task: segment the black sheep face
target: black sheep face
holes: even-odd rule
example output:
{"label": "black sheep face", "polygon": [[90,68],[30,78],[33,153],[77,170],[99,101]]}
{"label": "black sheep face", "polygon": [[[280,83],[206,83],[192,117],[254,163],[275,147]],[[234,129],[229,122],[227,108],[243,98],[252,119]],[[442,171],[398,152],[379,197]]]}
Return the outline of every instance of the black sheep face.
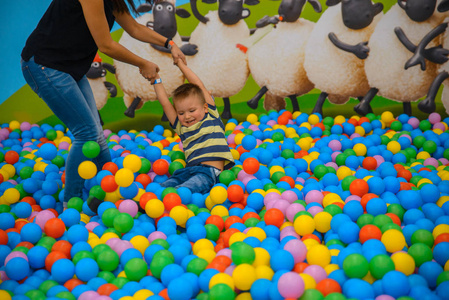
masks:
{"label": "black sheep face", "polygon": [[219,0],[219,4],[218,11],[219,17],[222,22],[227,25],[233,25],[239,22],[243,18],[242,14],[244,13],[243,4],[243,0]]}
{"label": "black sheep face", "polygon": [[402,9],[403,8],[410,19],[416,22],[423,22],[430,18],[433,14],[435,10],[436,4],[436,0],[408,0],[406,1],[402,0],[398,0],[398,3]]}
{"label": "black sheep face", "polygon": [[281,21],[288,22],[294,22],[298,20],[301,14],[301,13],[306,1],[304,0],[283,0],[280,5],[278,10],[279,16],[280,16],[284,19]]}
{"label": "black sheep face", "polygon": [[372,22],[375,16],[382,11],[383,6],[379,3],[374,5],[370,0],[343,0],[341,8],[342,12],[343,21],[346,27],[356,30],[362,29],[368,27]]}
{"label": "black sheep face", "polygon": [[102,65],[100,62],[93,62],[88,72],[86,73],[86,77],[90,79],[94,79],[104,77],[106,76],[106,70]]}
{"label": "black sheep face", "polygon": [[153,26],[153,30],[167,38],[172,38],[176,35],[177,31],[177,23],[175,15],[175,7],[171,3],[162,1],[155,4],[153,8],[153,15],[154,19]]}

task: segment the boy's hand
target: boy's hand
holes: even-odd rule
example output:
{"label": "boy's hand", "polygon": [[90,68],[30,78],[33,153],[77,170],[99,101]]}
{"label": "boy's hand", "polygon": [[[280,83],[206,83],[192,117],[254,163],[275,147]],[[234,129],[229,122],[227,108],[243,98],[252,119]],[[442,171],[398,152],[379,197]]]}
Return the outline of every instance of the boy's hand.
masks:
{"label": "boy's hand", "polygon": [[151,82],[153,82],[158,76],[159,68],[156,64],[149,61],[145,61],[147,62],[142,66],[139,69],[141,75],[145,78]]}
{"label": "boy's hand", "polygon": [[184,54],[179,48],[176,44],[173,44],[171,50],[171,52],[173,59],[174,64],[177,65],[180,60],[186,64],[187,64],[186,59]]}

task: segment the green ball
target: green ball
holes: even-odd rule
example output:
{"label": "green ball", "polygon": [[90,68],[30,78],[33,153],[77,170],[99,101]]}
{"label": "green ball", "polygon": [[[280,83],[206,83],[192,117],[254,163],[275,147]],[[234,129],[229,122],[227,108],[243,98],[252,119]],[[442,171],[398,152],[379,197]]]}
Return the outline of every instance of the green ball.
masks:
{"label": "green ball", "polygon": [[232,288],[225,284],[221,283],[213,286],[209,291],[209,299],[212,300],[231,300],[235,299],[235,293]]}
{"label": "green ball", "polygon": [[114,279],[110,282],[120,289],[127,283],[130,281],[128,278],[124,277],[118,277]]}
{"label": "green ball", "polygon": [[384,135],[382,135],[381,138],[381,143],[382,145],[386,145],[390,142],[390,138],[388,136]]}
{"label": "green ball", "polygon": [[111,283],[116,277],[115,278],[114,274],[109,271],[102,271],[98,273],[97,277],[105,279],[108,283]]}
{"label": "green ball", "polygon": [[172,162],[173,161],[177,159],[185,160],[185,156],[184,152],[180,151],[171,151],[169,154],[169,156]]}
{"label": "green ball", "polygon": [[357,225],[361,228],[366,225],[371,224],[372,224],[374,220],[374,216],[370,214],[367,213],[365,214],[360,215],[358,219],[357,220]]}
{"label": "green ball", "polygon": [[422,120],[419,125],[419,127],[423,132],[431,129],[432,125],[430,122],[431,121],[426,120]]}
{"label": "green ball", "polygon": [[220,231],[216,225],[212,224],[205,224],[204,227],[206,231],[206,238],[213,241],[217,241],[220,235]]}
{"label": "green ball", "polygon": [[343,264],[343,269],[346,275],[350,278],[363,278],[368,273],[369,269],[369,264],[366,258],[362,255],[357,253],[354,253],[349,255],[344,259]]}
{"label": "green ball", "polygon": [[416,136],[413,140],[413,145],[417,147],[418,149],[421,148],[426,141],[426,138],[424,136],[420,135],[421,136]]}
{"label": "green ball", "polygon": [[34,172],[33,168],[29,166],[25,166],[20,170],[19,175],[22,180],[30,178],[31,176]]}
{"label": "green ball", "polygon": [[349,148],[343,151],[345,152],[342,152],[348,156],[357,156],[356,152],[352,149],[350,148]]}
{"label": "green ball", "polygon": [[333,216],[337,215],[338,214],[343,213],[343,210],[339,206],[334,204],[330,204],[324,208],[324,211],[327,212]]}
{"label": "green ball", "polygon": [[300,300],[320,300],[324,299],[324,298],[323,294],[319,291],[315,289],[306,289],[302,295],[299,299]]}
{"label": "green ball", "polygon": [[344,295],[340,293],[334,292],[335,293],[331,293],[327,295],[324,299],[327,300],[345,300],[347,299]]}
{"label": "green ball", "polygon": [[242,171],[242,168],[240,167],[236,167],[238,166],[234,167],[230,170],[233,171],[234,174],[236,178],[237,178],[240,171]]}
{"label": "green ball", "polygon": [[151,242],[151,245],[159,245],[166,249],[167,249],[171,246],[170,245],[166,240],[162,239],[156,239]]}
{"label": "green ball", "polygon": [[100,270],[105,271],[114,271],[118,266],[120,262],[119,256],[118,255],[114,250],[110,249],[106,249],[100,253],[99,254],[96,260]]}
{"label": "green ball", "polygon": [[328,116],[324,118],[322,122],[325,126],[330,126],[330,127],[334,125],[334,119],[332,117]]}
{"label": "green ball", "polygon": [[272,136],[272,140],[276,142],[279,141],[279,142],[284,140],[284,135],[280,132],[274,132]]}
{"label": "green ball", "polygon": [[390,217],[386,216],[388,215],[381,215],[383,214],[375,216],[373,221],[373,225],[377,226],[380,229],[382,229],[383,226],[389,223],[393,223],[393,222]]}
{"label": "green ball", "polygon": [[314,169],[313,171],[314,175],[316,178],[320,179],[329,172],[327,166],[323,165],[317,165]]}
{"label": "green ball", "polygon": [[73,197],[68,201],[67,206],[69,208],[73,208],[77,210],[78,212],[82,212],[82,209],[84,201],[81,198],[77,197]]}
{"label": "green ball", "polygon": [[120,213],[114,217],[113,222],[113,227],[118,231],[123,234],[128,232],[133,228],[134,224],[134,220],[132,216],[127,213]]}
{"label": "green ball", "polygon": [[443,153],[443,157],[447,159],[449,159],[449,148],[447,149],[445,149]]}
{"label": "green ball", "polygon": [[399,217],[400,220],[402,221],[405,210],[401,205],[397,203],[392,203],[394,204],[390,204],[387,209],[387,213],[392,213]]}
{"label": "green ball", "polygon": [[415,261],[416,266],[419,267],[425,262],[430,261],[432,260],[433,256],[431,248],[426,245],[426,244],[421,243],[418,243],[411,245],[408,250],[408,254],[412,256]]}
{"label": "green ball", "polygon": [[244,223],[244,224],[247,228],[256,227],[257,225],[260,221],[259,219],[255,218],[248,218]]}
{"label": "green ball", "polygon": [[390,257],[390,256],[384,254],[381,254],[374,256],[369,263],[369,269],[372,276],[376,279],[382,279],[384,275],[390,271],[396,270],[395,269],[395,265],[393,261]]}
{"label": "green ball", "polygon": [[31,299],[36,300],[43,300],[47,299],[46,295],[41,291],[39,290],[33,289],[35,290],[30,290],[25,293],[25,297],[26,296]]}
{"label": "green ball", "polygon": [[198,276],[204,271],[208,264],[208,263],[205,259],[197,257],[195,258],[193,258],[187,265],[187,272],[193,273],[197,275]]}
{"label": "green ball", "polygon": [[267,191],[270,189],[275,189],[277,188],[276,184],[272,183],[268,183],[264,185],[264,190]]}
{"label": "green ball", "polygon": [[82,250],[78,252],[72,257],[73,264],[74,262],[75,266],[81,259],[88,258],[95,259],[95,255],[91,252],[86,250]]}
{"label": "green ball", "polygon": [[28,254],[26,253],[30,250],[28,248],[24,246],[20,246],[18,247],[16,246],[11,252],[17,251],[21,252],[25,254]]}
{"label": "green ball", "polygon": [[187,208],[193,212],[195,216],[198,214],[199,207],[197,205],[190,203],[191,204],[187,204]]}
{"label": "green ball", "polygon": [[39,290],[45,294],[47,294],[48,290],[50,290],[52,287],[57,286],[60,284],[54,280],[46,280],[40,284],[39,289]]}
{"label": "green ball", "polygon": [[382,233],[383,233],[388,230],[391,229],[395,229],[401,232],[402,232],[402,228],[398,225],[392,222],[393,223],[389,223],[385,224],[380,228]]}
{"label": "green ball", "polygon": [[94,158],[98,156],[100,152],[100,147],[98,143],[94,141],[87,141],[89,142],[85,142],[82,148],[82,151],[85,157],[90,158]]}
{"label": "green ball", "polygon": [[443,282],[448,281],[449,281],[449,271],[444,271],[440,273],[437,278],[437,286]]}
{"label": "green ball", "polygon": [[143,174],[147,174],[151,169],[151,162],[146,158],[141,158],[141,162],[142,162],[140,170],[139,169],[138,173]]}
{"label": "green ball", "polygon": [[59,155],[58,155],[53,159],[52,158],[51,162],[60,168],[64,166],[65,165],[65,161],[63,157]]}
{"label": "green ball", "polygon": [[335,161],[338,166],[341,166],[345,165],[345,162],[347,158],[347,155],[343,153],[341,153],[337,155]]}
{"label": "green ball", "polygon": [[56,294],[56,298],[58,298],[70,300],[76,300],[76,298],[73,294],[68,291],[63,291]]}
{"label": "green ball", "polygon": [[51,129],[47,131],[46,134],[46,138],[51,141],[54,141],[57,137],[57,132],[55,130]]}
{"label": "green ball", "polygon": [[422,243],[426,245],[430,248],[432,248],[434,244],[434,238],[432,233],[427,230],[423,229],[418,229],[413,233],[411,237],[411,241],[412,245],[418,243]]}
{"label": "green ball", "polygon": [[169,167],[169,171],[170,175],[173,175],[174,172],[179,169],[183,169],[184,167],[184,165],[180,162],[178,161],[174,161],[170,163]]}
{"label": "green ball", "polygon": [[225,170],[220,173],[219,178],[220,183],[224,184],[227,186],[233,181],[237,178],[236,177],[233,171],[229,170]]}
{"label": "green ball", "polygon": [[422,146],[424,151],[428,152],[429,154],[433,154],[437,149],[437,145],[434,141],[430,140],[428,140],[424,142],[423,146]]}
{"label": "green ball", "polygon": [[410,183],[414,184],[416,186],[421,179],[423,179],[423,177],[419,175],[417,175],[413,176],[410,180]]}
{"label": "green ball", "polygon": [[54,243],[56,243],[56,239],[52,237],[47,236],[43,236],[37,243],[36,245],[42,246],[46,248],[47,248],[47,250],[51,251],[51,247],[52,248]]}
{"label": "green ball", "polygon": [[106,196],[106,192],[102,189],[100,185],[94,185],[89,191],[89,196],[91,196],[95,197],[100,200],[104,200],[105,196]]}
{"label": "green ball", "polygon": [[356,177],[351,175],[352,176],[348,176],[344,178],[341,182],[342,189],[345,191],[349,191],[350,184],[356,179],[357,179]]}
{"label": "green ball", "polygon": [[294,158],[295,154],[291,149],[284,149],[281,153],[281,157],[285,158],[286,159],[290,158]]}
{"label": "green ball", "polygon": [[158,250],[160,251],[156,252],[150,264],[150,270],[153,276],[159,279],[162,271],[167,265],[174,263],[174,259],[173,254],[172,254],[167,250]]}
{"label": "green ball", "polygon": [[280,181],[280,179],[283,177],[287,175],[285,173],[281,171],[277,171],[276,173],[275,171],[271,177],[271,179],[275,185],[276,184]]}
{"label": "green ball", "polygon": [[108,227],[113,227],[113,222],[115,217],[120,214],[120,211],[118,209],[114,208],[107,208],[103,213],[101,218],[103,222],[104,225]]}
{"label": "green ball", "polygon": [[94,253],[94,259],[96,260],[102,252],[106,251],[107,250],[111,250],[111,247],[109,245],[105,244],[97,244],[92,250],[93,255]]}
{"label": "green ball", "polygon": [[331,239],[333,240],[329,240],[326,244],[326,248],[327,246],[328,248],[333,245],[337,245],[345,247],[345,244],[341,241],[337,239]]}
{"label": "green ball", "polygon": [[144,260],[140,258],[131,258],[125,265],[124,270],[127,278],[131,281],[139,281],[144,277],[147,275],[148,266]]}
{"label": "green ball", "polygon": [[402,123],[399,121],[393,121],[392,123],[391,121],[390,128],[395,131],[399,131],[402,130]]}
{"label": "green ball", "polygon": [[254,262],[255,258],[255,252],[253,248],[249,245],[243,242],[235,242],[229,247],[232,251],[231,257],[233,262],[237,265],[244,264],[244,263],[248,264],[252,264]]}

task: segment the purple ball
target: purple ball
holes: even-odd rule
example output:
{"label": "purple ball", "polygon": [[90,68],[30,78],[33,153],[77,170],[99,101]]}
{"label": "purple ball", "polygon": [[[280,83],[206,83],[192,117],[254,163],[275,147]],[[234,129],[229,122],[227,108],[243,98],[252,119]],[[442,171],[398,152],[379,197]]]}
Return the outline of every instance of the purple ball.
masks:
{"label": "purple ball", "polygon": [[294,221],[294,216],[300,211],[305,211],[305,207],[302,205],[298,203],[294,203],[290,205],[289,206],[286,211],[286,216],[289,221],[292,222]]}
{"label": "purple ball", "polygon": [[137,201],[127,199],[127,200],[122,201],[119,206],[119,211],[123,213],[127,213],[133,217],[135,217],[138,211],[138,206],[136,202]]}
{"label": "purple ball", "polygon": [[439,113],[435,112],[434,112],[429,115],[428,120],[429,120],[431,124],[435,124],[441,121],[441,117]]}
{"label": "purple ball", "polygon": [[327,274],[323,267],[322,267],[318,265],[309,265],[309,266],[305,268],[304,273],[308,274],[314,278],[316,283],[318,283],[322,280],[326,278],[327,278]]}
{"label": "purple ball", "polygon": [[341,145],[340,141],[336,140],[331,140],[328,145],[333,151],[340,151],[342,149],[342,145]]}
{"label": "purple ball", "polygon": [[79,297],[78,300],[97,300],[100,296],[97,292],[93,291],[85,291],[87,292],[83,292]]}
{"label": "purple ball", "polygon": [[298,273],[294,272],[287,272],[282,275],[279,279],[277,284],[278,290],[281,296],[285,298],[300,298],[304,292],[305,287],[304,282],[302,278]]}
{"label": "purple ball", "polygon": [[164,239],[164,241],[167,237],[163,232],[159,231],[155,231],[151,233],[148,237],[148,239],[150,243],[154,240],[159,239]]}
{"label": "purple ball", "polygon": [[312,190],[308,192],[305,197],[305,202],[308,204],[314,202],[321,204],[323,203],[323,199],[324,197],[322,193],[320,191],[316,190]]}
{"label": "purple ball", "polygon": [[286,243],[283,249],[291,253],[294,259],[295,264],[301,262],[303,262],[306,258],[307,252],[307,248],[305,244],[299,239],[295,240],[291,240]]}

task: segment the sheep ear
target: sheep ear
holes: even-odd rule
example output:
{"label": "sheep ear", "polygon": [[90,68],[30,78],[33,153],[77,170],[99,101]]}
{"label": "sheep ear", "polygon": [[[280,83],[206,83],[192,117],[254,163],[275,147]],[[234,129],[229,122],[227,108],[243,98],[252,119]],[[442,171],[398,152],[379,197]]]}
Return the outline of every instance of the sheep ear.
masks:
{"label": "sheep ear", "polygon": [[334,6],[340,3],[342,1],[340,0],[327,0],[326,3],[327,6]]}
{"label": "sheep ear", "polygon": [[322,11],[322,7],[320,2],[316,0],[308,0],[308,1],[312,6],[317,13],[320,13]]}
{"label": "sheep ear", "polygon": [[191,14],[186,10],[181,8],[177,8],[176,11],[176,15],[177,15],[182,18],[187,18],[191,16]]}
{"label": "sheep ear", "polygon": [[246,8],[243,8],[242,13],[242,19],[247,18],[250,14],[250,10]]}
{"label": "sheep ear", "polygon": [[202,0],[202,2],[208,4],[212,4],[217,2],[217,0]]}
{"label": "sheep ear", "polygon": [[256,5],[260,3],[260,1],[258,0],[245,0],[244,3],[244,4],[249,5]]}
{"label": "sheep ear", "polygon": [[382,12],[383,10],[383,4],[381,3],[376,3],[373,5],[373,9],[374,15],[376,15]]}
{"label": "sheep ear", "polygon": [[144,3],[140,5],[137,8],[137,12],[141,13],[145,13],[151,11],[152,9],[152,4]]}
{"label": "sheep ear", "polygon": [[113,74],[115,74],[115,72],[116,70],[114,66],[108,63],[102,63],[102,65],[105,69]]}
{"label": "sheep ear", "polygon": [[406,9],[406,5],[404,0],[397,0],[398,4],[401,8],[405,10]]}
{"label": "sheep ear", "polygon": [[437,10],[440,12],[445,12],[449,10],[449,0],[442,0],[440,4],[438,6]]}

